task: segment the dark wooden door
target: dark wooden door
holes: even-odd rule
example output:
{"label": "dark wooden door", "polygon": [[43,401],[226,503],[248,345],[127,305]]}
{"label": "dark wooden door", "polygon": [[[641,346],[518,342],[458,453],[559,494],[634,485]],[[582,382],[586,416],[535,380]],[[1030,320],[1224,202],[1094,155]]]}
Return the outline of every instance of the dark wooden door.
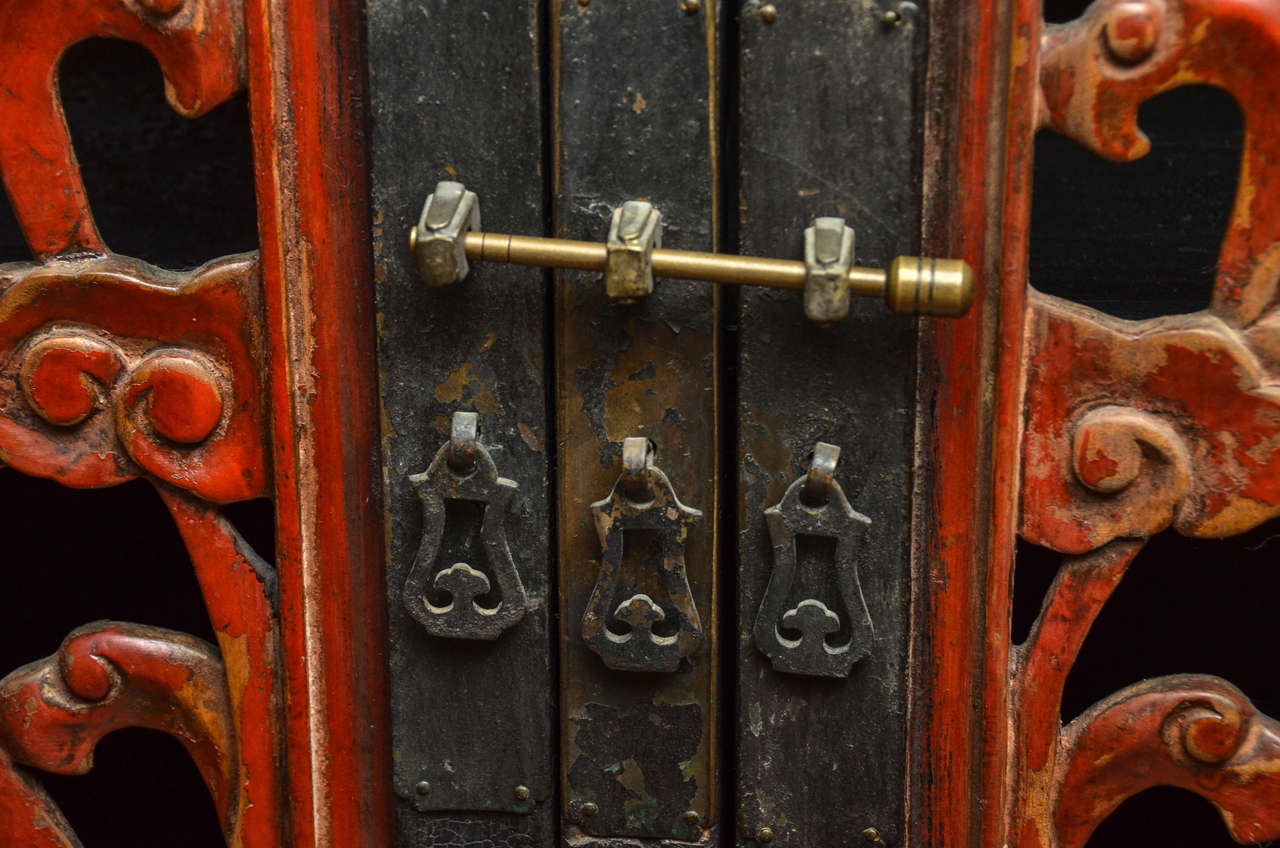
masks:
{"label": "dark wooden door", "polygon": [[[508,844],[612,843],[625,839],[827,846],[865,830],[895,845],[903,839],[907,700],[906,678],[913,357],[913,322],[873,301],[856,303],[846,321],[821,329],[805,319],[799,294],[660,279],[652,296],[632,306],[610,300],[597,274],[473,263],[465,281],[443,290],[425,287],[404,244],[437,181],[458,180],[478,194],[484,231],[603,241],[614,209],[629,199],[648,199],[663,215],[663,247],[800,258],[814,217],[842,216],[855,228],[858,262],[880,266],[919,247],[923,13],[834,2],[733,6],[719,2],[435,2],[413,5],[380,1],[369,4],[375,250],[384,413],[393,748],[400,844],[426,844],[445,833]],[[502,519],[526,597],[524,617],[493,640],[445,638],[412,613],[415,605],[440,610],[448,598],[405,588],[414,570],[426,569],[435,588],[462,558],[495,582],[499,567],[453,535],[460,507],[439,528],[419,474],[448,440],[454,414],[476,412],[480,442],[501,475],[519,483]],[[619,483],[626,438],[648,438],[675,498],[695,511],[680,551],[694,620],[673,624],[681,592],[659,582],[664,541],[657,530],[621,530],[616,581],[604,577],[600,507]],[[841,448],[831,528],[771,540],[766,514],[805,473],[819,441]],[[795,634],[790,615],[803,600],[827,612],[835,632],[816,632],[818,654],[866,654],[831,678],[814,668],[779,670],[753,644],[753,629]],[[661,611],[657,639],[696,635],[698,646],[667,669],[625,669],[638,636],[614,609],[639,602]],[[766,604],[776,545],[795,550],[794,577]],[[596,603],[618,655],[606,657],[587,635]],[[511,604],[491,592],[481,604]]]}
{"label": "dark wooden door", "polygon": [[[0,472],[7,585],[6,675],[0,682],[0,845],[410,846],[867,845],[960,848],[1250,844],[1280,839],[1280,692],[1270,675],[1270,555],[1280,487],[1275,331],[1280,4],[1275,0],[874,0],[0,0],[0,166],[12,212],[0,228]],[[597,271],[471,259],[464,280],[432,287],[422,273],[423,203],[441,182],[464,183],[479,207],[471,231],[604,243],[624,203],[646,200],[662,215],[662,249],[801,260],[809,227],[851,226],[855,263],[882,269],[902,255],[965,259],[976,273],[976,300],[963,317],[910,316],[857,297],[841,321],[812,323],[802,291],[661,277],[649,295],[621,303]]]}

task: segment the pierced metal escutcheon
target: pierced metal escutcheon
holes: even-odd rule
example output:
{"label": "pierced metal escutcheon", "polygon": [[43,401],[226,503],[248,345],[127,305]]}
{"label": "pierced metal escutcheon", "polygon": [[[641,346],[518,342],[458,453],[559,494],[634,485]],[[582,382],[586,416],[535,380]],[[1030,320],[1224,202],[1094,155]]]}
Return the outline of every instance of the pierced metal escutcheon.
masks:
{"label": "pierced metal escutcheon", "polygon": [[[704,635],[686,574],[685,549],[688,532],[703,514],[680,503],[667,476],[653,463],[652,446],[646,437],[632,437],[623,441],[623,471],[609,496],[591,507],[603,551],[599,577],[590,597],[582,623],[582,637],[610,669],[670,673],[701,646]],[[622,585],[625,535],[639,531],[653,534],[658,558],[656,575],[637,575],[657,578],[653,584],[666,592],[666,607],[647,593],[636,592],[613,606]]]}
{"label": "pierced metal escutcheon", "polygon": [[[869,654],[874,633],[872,621],[860,588],[853,552],[872,521],[851,507],[834,476],[841,448],[822,442],[816,444],[809,472],[791,484],[779,503],[765,511],[774,551],[774,567],[753,628],[757,645],[779,672],[829,677],[847,677],[856,662]],[[839,595],[851,620],[847,642],[833,646],[828,639],[841,630],[840,615],[815,598],[805,598],[789,609],[785,609],[797,580],[798,562],[797,539],[802,535],[836,540],[833,565]],[[780,629],[798,631],[799,638],[787,638]]]}
{"label": "pierced metal escutcheon", "polygon": [[[441,447],[426,471],[409,477],[422,501],[423,533],[419,550],[404,585],[403,600],[410,614],[433,635],[460,639],[493,640],[524,617],[527,606],[527,595],[514,564],[505,535],[504,517],[508,503],[518,484],[499,476],[491,456],[477,441],[477,415],[473,412],[454,412],[450,441]],[[431,574],[445,538],[447,505],[449,501],[477,504],[483,508],[479,536],[500,595],[496,606],[483,606],[477,599],[491,593],[491,579],[473,563],[457,562]],[[448,595],[448,603],[433,603],[432,595]]]}

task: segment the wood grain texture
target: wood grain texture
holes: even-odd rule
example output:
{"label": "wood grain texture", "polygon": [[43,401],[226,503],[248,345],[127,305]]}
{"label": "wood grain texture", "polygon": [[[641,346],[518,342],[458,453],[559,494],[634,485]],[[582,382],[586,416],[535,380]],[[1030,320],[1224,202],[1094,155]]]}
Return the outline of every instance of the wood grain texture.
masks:
{"label": "wood grain texture", "polygon": [[1033,21],[1040,15],[1038,2],[939,3],[933,7],[924,108],[924,254],[963,258],[975,269],[978,293],[966,318],[921,321],[918,348],[916,457],[913,490],[913,578],[908,812],[911,845],[1002,845],[1005,820],[1009,602],[1017,507],[1024,289],[1018,282],[1025,267],[1026,191],[1030,166],[1036,59]]}
{"label": "wood grain texture", "polygon": [[[552,577],[545,370],[550,343],[544,327],[548,293],[546,271],[476,262],[465,280],[447,289],[430,289],[420,280],[406,238],[435,182],[456,179],[478,194],[482,222],[494,232],[542,233],[547,227],[539,30],[540,2],[438,0],[414,5],[376,0],[368,5],[371,82],[374,242],[388,549],[385,601],[389,612],[392,722],[398,843],[405,846],[482,839],[498,845],[551,845],[556,826],[553,646],[548,598]],[[449,435],[451,414],[462,409],[478,413],[479,442],[491,455],[498,474],[517,483],[502,521],[527,599],[521,620],[491,643],[430,635],[405,607],[404,589],[427,525],[410,476],[424,471]],[[466,519],[446,502],[442,565],[452,565],[458,552],[476,547],[481,518]],[[432,787],[425,796],[415,790],[423,779]],[[529,789],[527,800],[515,796],[517,785]]]}
{"label": "wood grain texture", "polygon": [[[709,285],[660,279],[654,294],[635,306],[610,302],[599,275],[567,272],[558,275],[557,331],[562,743],[566,837],[711,838],[716,802],[716,597],[718,432],[716,314],[717,294]],[[677,3],[557,1],[553,6],[556,200],[556,235],[604,240],[613,208],[630,199],[648,199],[662,211],[665,247],[707,250],[716,246],[714,127],[718,3],[704,1],[698,14],[686,15]],[[631,436],[647,436],[657,445],[656,463],[668,476],[680,501],[705,514],[688,535],[684,558],[693,599],[707,637],[704,649],[673,673],[653,674],[612,670],[583,642],[584,613],[597,580],[602,552],[589,505],[607,496],[621,472],[621,442]],[[624,589],[613,606],[657,582],[644,556],[631,556],[644,542],[623,540]],[[594,804],[599,812],[583,815],[586,804]]]}
{"label": "wood grain texture", "polygon": [[360,6],[339,0],[248,0],[245,7],[247,58],[257,186],[274,489],[284,678],[290,841],[297,848],[382,846],[390,843],[389,742],[386,688],[386,616],[382,590],[383,541],[378,478],[379,455],[373,290],[368,203],[364,37]]}
{"label": "wood grain texture", "polygon": [[[739,711],[736,717],[738,814],[736,844],[752,846],[761,827],[772,829],[774,846],[844,845],[872,826],[890,846],[903,840],[910,485],[913,423],[910,413],[914,365],[913,323],[874,300],[855,300],[848,318],[828,328],[806,321],[799,292],[741,289],[738,413]],[[917,74],[926,9],[894,28],[883,25],[880,8],[826,0],[778,5],[778,19],[770,24],[748,7],[741,19],[740,242],[744,254],[800,258],[804,231],[817,216],[840,215],[855,231],[855,262],[880,266],[919,247],[919,139]],[[775,561],[763,510],[779,503],[794,480],[808,471],[808,458],[819,440],[842,450],[835,476],[853,508],[870,516],[871,525],[852,555],[871,624],[869,652],[845,678],[825,679],[778,672],[750,637]],[[823,602],[842,619],[832,643],[854,638],[862,610],[843,601],[837,583],[833,553],[803,538],[795,541],[799,578],[783,606],[788,610],[807,597]]]}

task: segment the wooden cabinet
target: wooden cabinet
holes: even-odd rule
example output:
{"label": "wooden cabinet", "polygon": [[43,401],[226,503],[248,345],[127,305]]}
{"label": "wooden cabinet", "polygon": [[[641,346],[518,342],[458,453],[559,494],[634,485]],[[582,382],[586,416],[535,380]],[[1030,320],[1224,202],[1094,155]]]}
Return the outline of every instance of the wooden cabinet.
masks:
{"label": "wooden cabinet", "polygon": [[[1102,0],[1077,6],[1021,0],[856,3],[845,0],[7,0],[0,8],[0,170],[25,254],[0,269],[0,495],[15,526],[5,539],[11,670],[0,682],[0,845],[46,846],[172,843],[238,846],[717,845],[1081,848],[1125,801],[1159,785],[1199,794],[1241,844],[1280,839],[1278,691],[1180,666],[1177,648],[1077,709],[1064,694],[1092,627],[1135,572],[1178,559],[1180,580],[1145,608],[1193,610],[1184,627],[1233,631],[1266,616],[1238,587],[1270,597],[1274,579],[1220,576],[1256,565],[1280,501],[1280,396],[1275,387],[1280,180],[1271,127],[1280,90],[1280,4],[1273,0]],[[1215,86],[1240,111],[1239,171],[1181,184],[1175,168],[1144,188],[1079,162],[1143,160],[1149,103],[1187,86]],[[160,66],[151,93],[205,130],[197,168],[157,171],[174,122],[139,103],[88,111],[141,55],[79,42],[99,37],[140,44]],[[190,834],[172,833],[169,767],[117,761],[134,825],[111,802],[76,799],[101,747],[154,744],[138,727],[167,736],[173,784],[198,787]],[[1220,241],[1199,220],[1128,230],[1113,210],[1157,207],[1235,185]],[[971,308],[934,313],[963,275],[942,259],[966,261],[975,281]],[[813,322],[820,291],[857,293],[841,320]],[[140,161],[127,177],[93,145],[106,132]],[[779,260],[761,271],[719,272],[738,254]],[[1208,161],[1212,140],[1194,142],[1184,162]]]}

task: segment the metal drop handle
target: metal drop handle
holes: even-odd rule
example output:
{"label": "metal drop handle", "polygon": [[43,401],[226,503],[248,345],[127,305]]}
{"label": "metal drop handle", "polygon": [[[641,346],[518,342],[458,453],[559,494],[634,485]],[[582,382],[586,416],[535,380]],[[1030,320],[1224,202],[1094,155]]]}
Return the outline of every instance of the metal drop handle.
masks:
{"label": "metal drop handle", "polygon": [[661,213],[646,201],[629,201],[614,211],[609,237],[605,243],[481,232],[478,198],[458,182],[441,182],[426,200],[419,222],[411,231],[409,242],[424,283],[432,287],[444,287],[465,279],[471,260],[604,272],[608,295],[622,302],[634,302],[652,293],[654,276],[714,282],[729,285],[755,285],[805,291],[805,315],[817,323],[830,324],[847,316],[850,295],[881,297],[895,312],[950,317],[965,315],[974,299],[974,272],[963,260],[900,256],[886,270],[853,265],[854,232],[839,218],[819,218],[805,233],[805,261],[668,249],[661,248]]}

